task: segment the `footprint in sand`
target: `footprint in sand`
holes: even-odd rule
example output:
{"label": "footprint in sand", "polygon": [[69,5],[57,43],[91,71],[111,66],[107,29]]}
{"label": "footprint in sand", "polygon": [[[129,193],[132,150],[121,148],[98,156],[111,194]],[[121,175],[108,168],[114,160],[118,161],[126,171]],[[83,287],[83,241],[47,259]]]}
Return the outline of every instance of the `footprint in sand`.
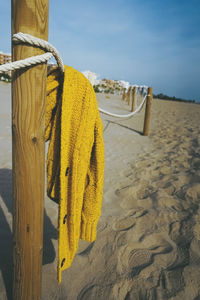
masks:
{"label": "footprint in sand", "polygon": [[145,238],[141,243],[137,243],[123,246],[119,249],[117,270],[121,274],[127,273],[131,277],[137,275],[145,268],[153,263],[155,255],[166,254],[173,250],[172,245],[168,241],[158,234],[153,234]]}
{"label": "footprint in sand", "polygon": [[[143,202],[144,203],[139,203],[138,200],[143,199],[145,195],[149,190],[153,189],[154,188],[150,186],[147,190],[148,182],[144,181],[143,180],[142,184],[135,183],[116,190],[115,193],[119,198],[120,200],[120,206],[124,209],[136,209],[141,207],[141,204],[145,207],[145,203]],[[149,207],[149,203],[148,202],[147,207]]]}
{"label": "footprint in sand", "polygon": [[181,201],[175,196],[170,196],[164,189],[160,189],[153,195],[152,195],[154,202],[155,203],[157,208],[160,209],[171,209],[177,211],[182,211],[183,207]]}
{"label": "footprint in sand", "polygon": [[171,168],[167,166],[164,166],[160,168],[160,173],[164,175],[168,175],[172,173],[172,169]]}
{"label": "footprint in sand", "polygon": [[135,223],[135,218],[132,216],[128,217],[126,217],[119,220],[114,221],[112,225],[112,229],[115,231],[123,231],[127,230],[131,228],[135,225],[136,221]]}
{"label": "footprint in sand", "polygon": [[127,214],[122,218],[117,218],[112,224],[112,229],[115,231],[126,231],[130,229],[135,226],[137,219],[144,216],[148,213],[148,210],[141,208],[137,209],[135,209],[129,210]]}
{"label": "footprint in sand", "polygon": [[192,200],[193,202],[197,202],[195,201],[199,202],[200,196],[200,183],[196,183],[194,184],[187,189],[186,194],[186,196],[185,194],[187,200]]}
{"label": "footprint in sand", "polygon": [[128,261],[128,265],[130,269],[130,276],[132,277],[139,274],[140,271],[152,263],[153,259],[153,254],[150,250],[146,249],[139,249],[137,250],[133,250],[129,252]]}

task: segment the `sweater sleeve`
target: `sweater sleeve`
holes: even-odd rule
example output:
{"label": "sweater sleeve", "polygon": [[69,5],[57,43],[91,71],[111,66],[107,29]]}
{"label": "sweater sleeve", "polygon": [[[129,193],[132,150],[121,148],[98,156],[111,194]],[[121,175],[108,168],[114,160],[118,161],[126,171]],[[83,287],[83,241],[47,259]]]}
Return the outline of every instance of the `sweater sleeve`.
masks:
{"label": "sweater sleeve", "polygon": [[102,198],[103,192],[104,170],[104,154],[103,131],[103,125],[98,112],[97,111],[97,115],[94,132],[94,141],[90,161],[90,163],[87,175],[85,191],[83,201],[82,214],[81,223],[80,238],[87,241],[91,242],[96,239],[96,231],[97,223],[101,214]]}

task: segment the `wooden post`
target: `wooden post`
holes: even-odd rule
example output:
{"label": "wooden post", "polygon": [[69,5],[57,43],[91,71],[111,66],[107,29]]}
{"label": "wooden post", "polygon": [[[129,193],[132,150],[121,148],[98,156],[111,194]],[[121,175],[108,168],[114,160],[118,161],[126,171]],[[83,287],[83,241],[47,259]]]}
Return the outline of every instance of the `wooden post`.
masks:
{"label": "wooden post", "polygon": [[125,89],[124,89],[122,97],[122,99],[124,102],[126,97],[126,93]]}
{"label": "wooden post", "polygon": [[130,96],[132,87],[130,86],[127,93],[127,99],[126,99],[128,103],[129,106],[130,102]]}
{"label": "wooden post", "polygon": [[144,136],[148,136],[149,132],[150,122],[150,115],[151,111],[152,97],[153,93],[152,92],[152,87],[150,87],[148,88],[147,97],[145,113],[144,126],[143,130],[143,134]]}
{"label": "wooden post", "polygon": [[132,113],[135,109],[135,104],[136,90],[136,86],[134,86],[132,90],[132,104],[131,111]]}
{"label": "wooden post", "polygon": [[[13,300],[38,300],[41,296],[43,237],[44,186],[45,154],[45,142],[44,138],[45,128],[46,70],[46,64],[36,66],[13,72],[12,87],[12,150],[13,172],[13,261],[14,265],[13,288]],[[48,13],[49,7],[48,0],[12,0],[12,34],[19,32],[27,33],[46,40],[48,39]],[[44,53],[43,51],[31,46],[25,46],[12,44],[12,56],[13,60],[18,60]]]}

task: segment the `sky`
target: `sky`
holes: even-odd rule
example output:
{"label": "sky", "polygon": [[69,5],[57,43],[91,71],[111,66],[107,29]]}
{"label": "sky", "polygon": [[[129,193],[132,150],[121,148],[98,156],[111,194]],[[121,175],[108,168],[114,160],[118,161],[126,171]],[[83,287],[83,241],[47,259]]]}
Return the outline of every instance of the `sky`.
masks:
{"label": "sky", "polygon": [[[75,0],[71,1],[65,0],[49,0],[49,40],[59,51],[65,64],[71,66],[80,71],[89,70],[98,74],[100,78],[105,78],[128,81],[133,84],[152,86],[155,94],[161,93],[171,96],[200,101],[200,0],[127,0],[103,0],[99,1],[91,0]],[[0,0],[0,51],[11,52],[11,1]]]}

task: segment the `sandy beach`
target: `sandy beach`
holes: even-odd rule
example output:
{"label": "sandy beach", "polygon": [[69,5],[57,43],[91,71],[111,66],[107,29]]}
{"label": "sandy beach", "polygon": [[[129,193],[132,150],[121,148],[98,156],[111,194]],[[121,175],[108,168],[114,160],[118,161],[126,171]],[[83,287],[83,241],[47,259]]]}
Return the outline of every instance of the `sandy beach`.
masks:
{"label": "sandy beach", "polygon": [[[45,191],[44,236],[43,267],[42,300],[153,300],[200,300],[200,145],[200,105],[192,103],[173,102],[153,99],[151,117],[150,133],[147,138],[142,135],[144,116],[144,106],[140,113],[127,120],[123,120],[101,114],[104,127],[105,163],[104,192],[102,206],[102,212],[98,225],[97,240],[91,243],[80,240],[78,250],[71,267],[62,273],[62,282],[60,286],[56,280],[57,258],[57,220],[58,216],[57,205],[47,197]],[[0,236],[0,300],[10,300],[12,292],[12,160],[11,113],[11,85],[0,82]],[[97,94],[98,103],[100,107],[119,114],[127,114],[131,108],[117,95]]]}

